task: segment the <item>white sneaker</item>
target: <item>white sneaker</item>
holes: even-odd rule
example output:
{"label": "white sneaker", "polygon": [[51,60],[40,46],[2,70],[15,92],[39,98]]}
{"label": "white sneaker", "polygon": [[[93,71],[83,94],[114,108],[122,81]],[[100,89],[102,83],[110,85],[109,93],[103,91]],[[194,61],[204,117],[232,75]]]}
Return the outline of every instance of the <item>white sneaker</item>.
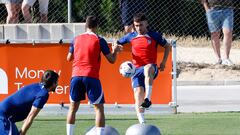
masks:
{"label": "white sneaker", "polygon": [[216,61],[215,65],[219,65],[222,64],[222,59],[220,57],[217,62]]}
{"label": "white sneaker", "polygon": [[222,65],[225,65],[230,66],[234,65],[232,61],[229,59],[225,59],[222,61]]}

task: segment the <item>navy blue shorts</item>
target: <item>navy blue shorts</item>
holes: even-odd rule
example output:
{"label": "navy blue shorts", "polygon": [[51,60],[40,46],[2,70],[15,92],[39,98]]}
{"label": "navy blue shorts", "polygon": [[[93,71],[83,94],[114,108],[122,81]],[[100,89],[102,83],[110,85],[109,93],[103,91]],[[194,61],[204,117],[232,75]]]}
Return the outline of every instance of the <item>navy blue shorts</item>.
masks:
{"label": "navy blue shorts", "polygon": [[[132,87],[133,89],[137,87],[138,87],[142,86],[145,90],[145,81],[144,70],[144,66],[140,66],[142,67],[137,68],[135,73],[131,79],[132,81]],[[154,73],[154,79],[157,77],[158,73],[158,68],[156,64],[153,64],[155,70]]]}
{"label": "navy blue shorts", "polygon": [[101,84],[99,79],[87,77],[72,77],[70,87],[70,98],[71,102],[78,102],[86,99],[86,92],[88,97],[88,98],[91,104],[102,104],[106,101],[104,101],[104,96]]}
{"label": "navy blue shorts", "polygon": [[7,118],[1,115],[0,116],[0,134],[3,135],[19,135],[19,132],[15,124],[15,123],[12,122]]}

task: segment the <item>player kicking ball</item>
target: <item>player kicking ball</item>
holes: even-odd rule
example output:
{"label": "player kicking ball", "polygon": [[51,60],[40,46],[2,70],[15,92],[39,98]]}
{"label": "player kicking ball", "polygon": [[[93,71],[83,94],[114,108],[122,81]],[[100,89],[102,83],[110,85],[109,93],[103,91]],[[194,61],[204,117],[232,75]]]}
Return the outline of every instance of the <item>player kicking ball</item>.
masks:
{"label": "player kicking ball", "polygon": [[[40,83],[34,83],[26,86],[20,89],[16,92],[5,99],[1,102],[0,103],[0,135],[25,135],[30,127],[34,119],[46,103],[48,99],[49,95],[49,92],[54,92],[58,84],[58,80],[59,76],[58,74],[51,70],[47,70],[43,75]],[[19,132],[15,124],[15,122],[23,121],[24,120],[21,130]]]}
{"label": "player kicking ball", "polygon": [[139,13],[135,15],[134,14],[133,21],[135,32],[130,33],[124,36],[117,41],[118,44],[123,45],[127,43],[130,43],[132,47],[132,61],[136,68],[136,70],[135,74],[131,78],[133,90],[134,90],[135,106],[139,123],[145,123],[144,114],[145,108],[149,108],[151,105],[151,99],[153,80],[157,77],[158,73],[158,67],[156,62],[157,56],[157,49],[158,45],[161,45],[164,49],[164,55],[159,67],[160,71],[163,71],[165,67],[165,64],[167,60],[169,53],[171,47],[169,43],[163,38],[161,33],[151,31],[147,29],[148,25],[147,19],[144,14],[140,13]]}

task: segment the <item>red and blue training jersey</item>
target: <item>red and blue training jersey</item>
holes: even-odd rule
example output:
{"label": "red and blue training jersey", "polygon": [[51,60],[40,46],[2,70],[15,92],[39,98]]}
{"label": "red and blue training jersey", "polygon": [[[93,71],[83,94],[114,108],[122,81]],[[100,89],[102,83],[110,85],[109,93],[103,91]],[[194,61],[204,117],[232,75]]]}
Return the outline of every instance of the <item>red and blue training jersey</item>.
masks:
{"label": "red and blue training jersey", "polygon": [[73,54],[74,58],[73,60],[72,71],[72,77],[78,76],[82,76],[96,78],[98,79],[99,78],[99,74],[101,61],[101,51],[104,55],[108,55],[110,52],[110,50],[106,41],[104,38],[100,37],[94,33],[92,32],[87,32],[75,37],[70,46],[69,51],[69,52]]}
{"label": "red and blue training jersey", "polygon": [[132,52],[133,64],[137,67],[143,66],[147,64],[156,64],[157,54],[157,48],[158,44],[162,46],[165,46],[167,43],[166,39],[163,38],[161,33],[149,31],[147,34],[143,35],[138,35],[138,33],[136,32],[129,33],[118,40],[118,44],[125,45],[123,44],[130,43],[132,46]]}

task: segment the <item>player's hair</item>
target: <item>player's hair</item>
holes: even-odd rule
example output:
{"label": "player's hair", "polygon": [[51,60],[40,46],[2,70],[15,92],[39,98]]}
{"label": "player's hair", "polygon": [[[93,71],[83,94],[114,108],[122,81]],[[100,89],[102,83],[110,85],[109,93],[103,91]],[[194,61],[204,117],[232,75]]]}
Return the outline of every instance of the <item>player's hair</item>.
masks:
{"label": "player's hair", "polygon": [[133,20],[135,22],[147,21],[147,19],[144,13],[138,13],[134,15]]}
{"label": "player's hair", "polygon": [[90,15],[91,16],[87,16],[86,23],[86,27],[92,29],[92,28],[96,28],[98,25],[98,20],[96,16]]}
{"label": "player's hair", "polygon": [[45,88],[49,88],[55,83],[57,83],[59,76],[57,73],[51,70],[46,70],[43,75],[41,79],[41,83],[43,84]]}

